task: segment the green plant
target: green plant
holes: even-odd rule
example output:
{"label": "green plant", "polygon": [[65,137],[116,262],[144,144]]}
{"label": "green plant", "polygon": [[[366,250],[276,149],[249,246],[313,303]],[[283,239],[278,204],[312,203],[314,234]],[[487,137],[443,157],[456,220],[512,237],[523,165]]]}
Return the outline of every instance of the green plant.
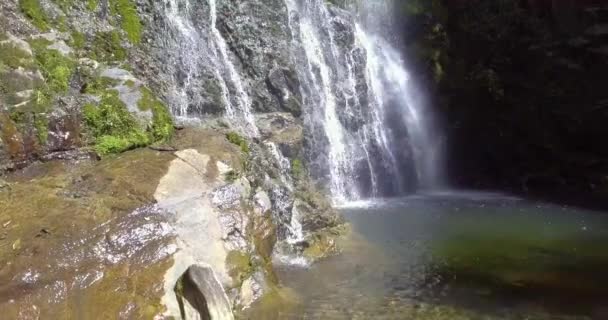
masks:
{"label": "green plant", "polygon": [[292,159],[291,164],[291,172],[293,176],[297,178],[303,176],[305,172],[305,170],[301,160],[299,159]]}
{"label": "green plant", "polygon": [[141,41],[141,37],[142,27],[141,22],[137,13],[136,7],[132,0],[110,0],[111,12],[114,15],[120,15],[121,19],[121,27],[127,35],[127,39],[132,43],[137,44]]}
{"label": "green plant", "polygon": [[63,55],[57,50],[46,48],[47,44],[45,39],[41,41],[32,41],[31,43],[34,50],[34,56],[39,68],[42,72],[50,89],[54,92],[66,92],[69,87],[69,82],[74,71],[75,67],[75,62],[71,59]]}
{"label": "green plant", "polygon": [[67,12],[73,7],[74,3],[75,0],[51,0],[55,3],[63,10],[61,11]]}
{"label": "green plant", "polygon": [[95,11],[97,9],[98,5],[98,0],[87,0],[87,9],[91,11]]}
{"label": "green plant", "polygon": [[114,87],[119,84],[120,81],[112,78],[106,77],[97,77],[91,81],[86,83],[84,88],[84,92],[88,94],[96,95],[100,95],[104,93],[108,89]]}
{"label": "green plant", "polygon": [[231,183],[234,182],[239,179],[240,175],[239,172],[238,172],[234,170],[230,170],[224,174],[224,178],[227,182]]}
{"label": "green plant", "polygon": [[41,144],[45,144],[48,139],[48,114],[52,106],[53,98],[53,94],[47,86],[41,88],[34,91],[31,99],[28,105],[29,111],[33,118],[33,123],[36,130],[38,139]]}
{"label": "green plant", "polygon": [[47,16],[42,9],[38,0],[19,0],[20,9],[27,18],[38,28],[44,31],[49,29],[48,23],[49,21]]}
{"label": "green plant", "polygon": [[226,134],[226,139],[227,137],[228,141],[240,147],[241,151],[246,154],[250,153],[249,152],[249,147],[248,143],[245,138],[239,135],[238,133],[234,132],[230,132]]}
{"label": "green plant", "polygon": [[141,86],[140,92],[142,93],[142,97],[138,102],[138,106],[142,111],[151,110],[153,115],[151,128],[149,130],[154,140],[157,141],[167,140],[172,135],[174,131],[173,119],[167,108],[164,104],[154,97],[153,93],[147,88]]}
{"label": "green plant", "polygon": [[83,114],[85,122],[96,142],[95,149],[101,155],[122,152],[131,149],[147,145],[151,142],[149,137],[143,129],[139,125],[137,121],[127,109],[126,105],[119,99],[118,92],[111,90],[107,90],[103,95],[98,107],[90,104],[84,106]]}
{"label": "green plant", "polygon": [[22,67],[26,69],[34,69],[35,64],[31,55],[27,52],[23,50],[16,45],[10,42],[6,42],[4,43],[0,43],[0,70],[6,68],[6,67],[15,69],[19,67]]}
{"label": "green plant", "polygon": [[123,61],[127,56],[127,52],[122,46],[120,36],[117,31],[113,31],[109,32],[102,32],[96,34],[93,40],[91,51],[91,57],[96,60],[108,62]]}
{"label": "green plant", "polygon": [[84,34],[77,31],[73,31],[71,34],[71,40],[69,44],[75,49],[80,50],[84,48],[86,44],[86,38]]}

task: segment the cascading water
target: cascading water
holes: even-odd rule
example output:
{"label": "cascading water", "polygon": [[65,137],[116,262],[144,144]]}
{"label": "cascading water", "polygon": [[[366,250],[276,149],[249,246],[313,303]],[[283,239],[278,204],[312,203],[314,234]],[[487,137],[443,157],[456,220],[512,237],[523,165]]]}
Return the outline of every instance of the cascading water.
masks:
{"label": "cascading water", "polygon": [[[362,30],[361,26],[356,25],[356,37],[359,44],[365,48],[367,55],[367,79],[372,89],[371,95],[374,99],[371,104],[378,110],[386,111],[386,104],[395,103],[401,113],[403,123],[406,128],[413,153],[417,179],[420,188],[431,189],[441,188],[443,183],[439,169],[441,167],[440,163],[441,141],[431,131],[431,125],[425,110],[421,109],[419,104],[412,92],[411,79],[397,51],[381,38],[374,36],[369,36]],[[378,136],[384,140],[385,133],[381,132]],[[391,102],[392,98],[396,101]]]}
{"label": "cascading water", "polygon": [[[305,139],[304,151],[309,170],[313,176],[327,186],[336,204],[367,198],[396,196],[423,188],[436,188],[441,185],[440,140],[433,130],[429,115],[418,96],[411,77],[398,53],[383,36],[387,33],[385,18],[390,10],[390,0],[353,2],[350,12],[321,0],[284,0],[286,19],[288,59],[292,62],[296,80],[289,80],[290,85],[274,91],[280,93],[279,101],[287,101],[293,97],[300,99]],[[259,100],[259,78],[254,79],[257,69],[247,66],[246,54],[238,53],[239,39],[234,27],[227,27],[227,19],[241,19],[247,24],[248,17],[235,18],[234,10],[243,5],[237,2],[166,0],[156,5],[164,17],[162,46],[167,57],[166,72],[173,76],[169,98],[175,117],[188,120],[205,118],[208,114],[225,116],[232,127],[251,137],[260,136],[252,112],[253,98],[258,109],[270,100]],[[252,47],[276,58],[276,54],[263,47]],[[268,5],[277,6],[280,1],[262,0]],[[279,154],[276,161],[281,161],[280,149],[269,150]]]}
{"label": "cascading water", "polygon": [[[238,72],[230,57],[226,42],[217,27],[217,7],[216,0],[207,0],[209,14],[208,25],[195,18],[197,11],[193,6],[202,4],[194,3],[189,0],[165,0],[161,9],[167,20],[167,35],[165,46],[170,47],[166,51],[170,56],[168,60],[174,80],[170,98],[170,102],[174,114],[178,119],[189,120],[202,117],[211,104],[220,104],[226,118],[230,121],[232,126],[240,130],[245,134],[252,137],[257,136],[258,132],[251,109],[251,102]],[[217,87],[208,91],[220,91],[215,95],[206,93],[201,88],[210,87]],[[209,97],[205,97],[205,93],[211,97],[211,102]]]}
{"label": "cascading water", "polygon": [[[419,187],[434,188],[440,185],[439,164],[439,139],[433,135],[428,117],[414,95],[410,77],[397,51],[379,35],[367,33],[358,22],[349,20],[350,16],[337,8],[331,8],[322,0],[285,0],[290,13],[290,27],[292,31],[294,56],[298,70],[305,109],[305,120],[308,132],[308,158],[314,175],[326,180],[335,202],[340,203],[363,198],[399,195]],[[353,32],[344,34],[349,25],[355,25]]]}

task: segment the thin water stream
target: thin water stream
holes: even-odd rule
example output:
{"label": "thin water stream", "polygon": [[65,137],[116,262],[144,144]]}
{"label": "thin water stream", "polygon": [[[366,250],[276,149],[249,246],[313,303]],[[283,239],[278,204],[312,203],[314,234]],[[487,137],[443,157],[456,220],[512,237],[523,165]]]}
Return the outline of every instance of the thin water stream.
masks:
{"label": "thin water stream", "polygon": [[305,269],[291,267],[282,269],[278,274],[282,285],[295,291],[296,305],[289,308],[283,306],[266,313],[265,318],[288,319],[450,319],[608,319],[608,252],[604,245],[608,239],[608,216],[600,213],[527,201],[495,194],[465,193],[418,194],[400,199],[356,203],[340,209],[353,228],[353,236],[343,244],[343,253]]}

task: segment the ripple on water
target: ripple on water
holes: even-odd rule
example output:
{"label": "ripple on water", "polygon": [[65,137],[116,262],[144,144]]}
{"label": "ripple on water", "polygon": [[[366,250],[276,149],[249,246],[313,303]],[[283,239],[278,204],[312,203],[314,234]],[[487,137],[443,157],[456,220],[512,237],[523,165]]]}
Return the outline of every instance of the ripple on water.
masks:
{"label": "ripple on water", "polygon": [[603,244],[608,243],[608,216],[581,210],[527,201],[492,193],[443,192],[421,194],[404,198],[346,203],[339,208],[353,226],[354,236],[342,245],[343,253],[314,264],[306,270],[295,268],[280,268],[278,274],[282,285],[293,288],[298,295],[298,307],[288,312],[284,311],[275,319],[450,319],[559,319],[564,320],[587,319],[608,319],[605,304],[608,299],[608,277],[603,275],[608,268],[608,253]]}

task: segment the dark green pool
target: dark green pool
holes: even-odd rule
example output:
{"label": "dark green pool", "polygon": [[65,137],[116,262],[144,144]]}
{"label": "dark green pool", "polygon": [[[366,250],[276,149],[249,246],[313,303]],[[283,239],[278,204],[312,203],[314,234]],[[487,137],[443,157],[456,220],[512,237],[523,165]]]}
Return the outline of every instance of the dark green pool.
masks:
{"label": "dark green pool", "polygon": [[353,226],[353,238],[345,241],[343,254],[323,261],[306,270],[290,267],[282,268],[279,274],[282,285],[293,289],[298,299],[297,307],[277,313],[279,319],[534,319],[608,319],[608,214],[525,201],[499,195],[461,192],[414,195],[406,198],[352,204],[340,210]]}

